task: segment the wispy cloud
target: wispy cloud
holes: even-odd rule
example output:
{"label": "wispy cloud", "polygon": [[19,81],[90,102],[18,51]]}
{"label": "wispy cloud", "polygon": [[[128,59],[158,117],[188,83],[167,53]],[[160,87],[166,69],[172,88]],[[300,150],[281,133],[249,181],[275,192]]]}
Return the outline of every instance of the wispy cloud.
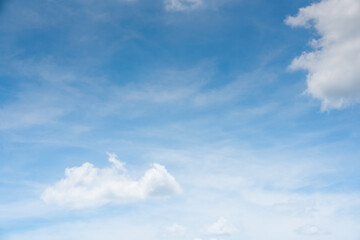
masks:
{"label": "wispy cloud", "polygon": [[194,10],[200,8],[203,4],[203,0],[164,0],[164,2],[166,10],[171,11],[187,11]]}
{"label": "wispy cloud", "polygon": [[180,225],[176,223],[175,223],[171,225],[169,225],[164,227],[164,237],[170,238],[177,237],[181,237],[183,238],[185,236],[187,229],[185,226]]}
{"label": "wispy cloud", "polygon": [[71,116],[75,113],[84,118],[95,118],[100,119],[112,116],[129,119],[150,114],[156,109],[173,106],[175,111],[181,111],[218,106],[240,97],[247,87],[242,78],[236,79],[217,88],[208,87],[214,82],[210,69],[213,64],[201,64],[185,70],[169,69],[158,69],[140,77],[139,81],[123,84],[114,84],[112,79],[88,76],[78,69],[68,66],[62,66],[51,59],[44,59],[38,62],[30,61],[15,61],[6,75],[20,77],[30,82],[20,85],[16,95],[12,96],[12,100],[5,106],[0,108],[0,130],[27,128],[35,126],[55,123],[65,116]]}
{"label": "wispy cloud", "polygon": [[203,234],[213,236],[224,236],[233,234],[236,230],[236,228],[232,225],[230,224],[226,218],[222,217],[220,217],[217,221],[209,225],[205,226],[203,230]]}
{"label": "wispy cloud", "polygon": [[296,230],[300,235],[317,235],[321,233],[320,229],[316,226],[314,225],[306,225],[301,227]]}

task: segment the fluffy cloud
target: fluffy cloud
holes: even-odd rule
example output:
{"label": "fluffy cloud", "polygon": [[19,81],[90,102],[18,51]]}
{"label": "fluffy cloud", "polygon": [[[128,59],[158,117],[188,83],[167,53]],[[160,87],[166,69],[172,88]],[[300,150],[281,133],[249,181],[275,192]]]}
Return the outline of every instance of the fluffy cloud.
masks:
{"label": "fluffy cloud", "polygon": [[150,197],[164,197],[181,193],[181,188],[173,176],[169,174],[164,166],[155,163],[152,168],[146,171],[144,175],[138,180],[134,180],[126,175],[126,170],[123,163],[116,159],[116,155],[109,153],[109,161],[113,165],[109,168],[98,169],[93,164],[86,162],[82,166],[69,168],[65,169],[65,178],[56,183],[55,185],[47,188],[43,193],[41,197],[46,203],[54,203],[61,206],[67,206],[75,208],[80,208],[98,206],[111,202],[118,203],[126,203],[135,201],[144,200]]}
{"label": "fluffy cloud", "polygon": [[312,40],[311,44],[314,50],[310,52],[305,52],[299,57],[294,59],[290,67],[292,69],[303,69],[308,71],[307,80],[307,93],[322,101],[322,106],[323,110],[334,108],[342,108],[352,104],[360,102],[360,1],[356,0],[323,0],[306,7],[300,9],[296,17],[289,17],[285,20],[287,24],[294,27],[314,27],[319,34],[321,38]]}
{"label": "fluffy cloud", "polygon": [[236,231],[235,227],[231,225],[228,221],[228,220],[223,217],[220,217],[217,221],[209,225],[205,226],[203,233],[206,235],[217,236],[221,236],[230,235]]}
{"label": "fluffy cloud", "polygon": [[203,5],[203,1],[201,0],[164,0],[166,10],[173,11],[185,11],[197,9]]}

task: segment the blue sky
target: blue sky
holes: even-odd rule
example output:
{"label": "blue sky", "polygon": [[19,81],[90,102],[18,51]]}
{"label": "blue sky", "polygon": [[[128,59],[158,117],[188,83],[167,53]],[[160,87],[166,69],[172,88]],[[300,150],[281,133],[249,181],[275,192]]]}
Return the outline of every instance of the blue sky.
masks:
{"label": "blue sky", "polygon": [[360,238],[359,150],[360,136],[359,118],[360,86],[360,4],[358,0],[285,1],[245,0],[71,0],[59,1],[45,0],[5,0],[0,2],[0,240],[38,239],[54,240],[90,239],[165,240],[297,239],[356,240]]}

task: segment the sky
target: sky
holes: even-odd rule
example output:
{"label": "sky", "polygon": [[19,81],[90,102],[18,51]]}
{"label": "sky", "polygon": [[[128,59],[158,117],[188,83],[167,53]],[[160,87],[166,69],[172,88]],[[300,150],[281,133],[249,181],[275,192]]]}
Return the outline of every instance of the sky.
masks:
{"label": "sky", "polygon": [[360,240],[360,124],[360,0],[125,0],[31,0],[0,0],[0,240],[99,240],[305,240]]}

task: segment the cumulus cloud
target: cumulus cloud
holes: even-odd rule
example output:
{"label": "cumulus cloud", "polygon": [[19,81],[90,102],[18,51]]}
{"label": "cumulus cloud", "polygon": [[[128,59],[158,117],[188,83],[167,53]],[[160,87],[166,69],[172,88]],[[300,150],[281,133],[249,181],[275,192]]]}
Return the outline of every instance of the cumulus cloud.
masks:
{"label": "cumulus cloud", "polygon": [[317,99],[321,100],[323,110],[335,108],[342,108],[360,102],[360,1],[356,0],[323,0],[301,9],[295,17],[288,17],[285,22],[289,25],[295,27],[314,27],[320,36],[318,39],[313,39],[311,43],[314,51],[305,52],[300,56],[294,59],[290,67],[292,69],[303,69],[308,71],[307,80],[307,93]]}
{"label": "cumulus cloud", "polygon": [[166,10],[171,11],[187,11],[196,9],[202,6],[203,4],[203,0],[164,0],[164,2]]}
{"label": "cumulus cloud", "polygon": [[41,199],[47,203],[53,203],[62,206],[67,206],[75,208],[81,208],[99,206],[108,203],[126,203],[143,200],[152,197],[165,197],[181,193],[181,188],[173,176],[169,174],[165,167],[159,164],[154,164],[152,168],[146,171],[144,175],[138,180],[133,180],[126,174],[126,170],[123,163],[118,160],[114,154],[109,154],[109,161],[112,165],[108,168],[96,168],[93,164],[86,162],[82,166],[69,168],[65,169],[65,177],[54,185],[47,188],[43,193]]}
{"label": "cumulus cloud", "polygon": [[205,227],[203,230],[203,234],[207,235],[216,236],[224,236],[233,234],[236,230],[234,226],[230,224],[226,218],[222,217],[220,217],[217,221],[209,225],[205,226]]}

